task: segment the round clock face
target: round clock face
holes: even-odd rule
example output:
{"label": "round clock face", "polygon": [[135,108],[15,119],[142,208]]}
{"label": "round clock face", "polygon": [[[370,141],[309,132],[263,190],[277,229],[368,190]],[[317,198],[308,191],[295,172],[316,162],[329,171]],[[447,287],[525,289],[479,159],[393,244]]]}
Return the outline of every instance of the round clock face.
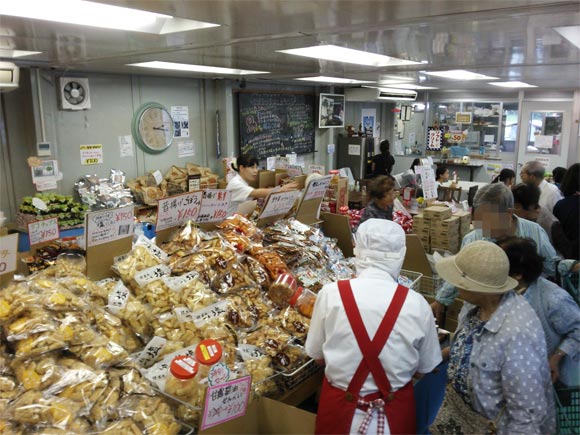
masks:
{"label": "round clock face", "polygon": [[169,112],[161,105],[154,103],[150,103],[143,106],[138,112],[134,120],[133,131],[136,141],[145,151],[155,153],[162,152],[170,146],[174,138],[174,125],[173,120]]}

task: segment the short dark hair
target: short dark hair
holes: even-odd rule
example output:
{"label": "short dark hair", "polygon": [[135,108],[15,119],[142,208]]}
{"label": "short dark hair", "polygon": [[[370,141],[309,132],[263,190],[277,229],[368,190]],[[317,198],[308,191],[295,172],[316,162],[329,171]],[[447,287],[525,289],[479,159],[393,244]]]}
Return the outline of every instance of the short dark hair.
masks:
{"label": "short dark hair", "polygon": [[566,168],[562,167],[557,167],[553,169],[552,174],[553,181],[556,183],[561,183],[566,171]]}
{"label": "short dark hair", "polygon": [[415,165],[416,166],[420,166],[421,165],[420,158],[415,158],[412,163],[410,169],[413,170],[414,170]]}
{"label": "short dark hair", "polygon": [[369,186],[369,194],[371,199],[382,199],[388,191],[394,189],[395,185],[394,181],[391,177],[384,175],[376,177],[372,180]]}
{"label": "short dark hair", "polygon": [[440,176],[444,175],[448,168],[444,166],[438,166],[436,170],[436,180],[438,180]]}
{"label": "short dark hair", "polygon": [[580,176],[580,163],[575,163],[567,169],[565,173],[561,184],[560,189],[564,196],[569,196],[573,195],[580,190],[579,186],[580,182],[579,178]]}
{"label": "short dark hair", "polygon": [[389,151],[390,147],[390,143],[386,138],[385,140],[381,141],[379,149],[382,154],[387,154]]}
{"label": "short dark hair", "polygon": [[525,283],[530,284],[537,280],[541,276],[543,265],[543,258],[538,253],[536,244],[532,239],[514,237],[512,236],[497,241],[497,243],[505,252],[509,260],[509,275],[512,276],[519,273]]}
{"label": "short dark hair", "polygon": [[494,178],[492,182],[492,183],[503,182],[504,182],[512,178],[516,178],[516,174],[513,170],[508,168],[505,168],[500,171],[499,175]]}
{"label": "short dark hair", "polygon": [[240,166],[249,167],[256,165],[259,165],[259,161],[257,157],[251,154],[244,154],[237,157],[235,166],[232,162],[231,166],[236,172],[240,172],[239,171]]}
{"label": "short dark hair", "polygon": [[538,207],[541,191],[538,187],[530,183],[520,183],[512,188],[512,193],[514,197],[514,204],[520,204],[524,210],[532,210]]}

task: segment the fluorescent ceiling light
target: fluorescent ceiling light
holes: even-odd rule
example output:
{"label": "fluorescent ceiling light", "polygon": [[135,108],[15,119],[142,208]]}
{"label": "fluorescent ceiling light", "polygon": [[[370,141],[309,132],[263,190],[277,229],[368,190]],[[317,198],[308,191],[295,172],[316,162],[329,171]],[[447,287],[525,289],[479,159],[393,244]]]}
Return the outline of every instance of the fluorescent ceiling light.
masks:
{"label": "fluorescent ceiling light", "polygon": [[492,80],[498,78],[483,75],[464,70],[450,70],[448,71],[435,71],[431,72],[427,71],[420,71],[423,73],[429,75],[445,78],[460,80]]}
{"label": "fluorescent ceiling light", "polygon": [[[408,81],[412,81],[415,79],[411,77],[402,76],[390,75],[385,75],[381,77],[383,77],[389,81],[393,80],[396,81],[401,81],[403,82]],[[381,83],[385,81],[386,80],[381,79],[380,81]]]}
{"label": "fluorescent ceiling light", "polygon": [[392,87],[402,89],[423,90],[428,90],[437,89],[439,88],[433,87],[423,86],[414,84],[406,83],[399,83],[395,84],[391,84]]}
{"label": "fluorescent ceiling light", "polygon": [[156,69],[194,72],[220,74],[238,75],[259,74],[267,74],[270,72],[262,71],[257,71],[217,67],[201,65],[196,65],[158,61],[151,61],[149,62],[145,62],[132,64],[128,64],[128,66],[132,66]]}
{"label": "fluorescent ceiling light", "polygon": [[25,0],[9,1],[1,0],[0,5],[0,15],[4,15],[36,19],[103,28],[124,30],[158,34],[164,34],[220,26],[216,24],[177,18],[168,15],[81,0]]}
{"label": "fluorescent ceiling light", "polygon": [[307,47],[302,48],[285,50],[277,50],[278,52],[312,58],[362,65],[373,66],[377,67],[403,65],[418,64],[418,62],[410,61],[377,54],[358,50],[351,49],[333,45],[321,45],[317,46]]}
{"label": "fluorescent ceiling light", "polygon": [[578,48],[580,49],[580,26],[570,26],[556,27],[553,29]]}
{"label": "fluorescent ceiling light", "polygon": [[0,57],[5,58],[15,58],[33,55],[40,54],[43,52],[35,51],[26,51],[20,50],[4,49],[0,49]]}
{"label": "fluorescent ceiling light", "polygon": [[316,82],[334,83],[349,84],[375,83],[371,81],[363,81],[354,79],[342,78],[323,76],[318,76],[316,77],[311,77],[295,78],[295,80],[307,81]]}
{"label": "fluorescent ceiling light", "polygon": [[533,88],[538,86],[532,85],[518,81],[509,81],[507,82],[491,82],[488,84],[501,87],[512,88]]}

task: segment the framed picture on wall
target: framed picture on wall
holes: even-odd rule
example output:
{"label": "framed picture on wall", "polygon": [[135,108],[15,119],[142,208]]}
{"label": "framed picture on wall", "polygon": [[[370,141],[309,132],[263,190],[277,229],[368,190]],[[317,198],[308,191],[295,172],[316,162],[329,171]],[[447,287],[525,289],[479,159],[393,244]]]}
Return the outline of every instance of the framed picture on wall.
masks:
{"label": "framed picture on wall", "polygon": [[345,127],[345,122],[344,112],[345,108],[345,96],[337,94],[320,94],[319,119],[319,128]]}

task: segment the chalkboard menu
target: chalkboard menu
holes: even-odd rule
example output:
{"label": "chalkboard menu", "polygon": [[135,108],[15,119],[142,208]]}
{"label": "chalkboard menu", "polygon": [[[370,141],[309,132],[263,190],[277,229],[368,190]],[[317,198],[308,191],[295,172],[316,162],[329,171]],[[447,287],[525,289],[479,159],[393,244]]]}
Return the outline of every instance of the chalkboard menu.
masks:
{"label": "chalkboard menu", "polygon": [[315,96],[304,94],[280,93],[264,93],[240,92],[238,101],[239,105],[240,154],[255,154],[260,160],[270,156],[292,153],[305,153],[314,152],[315,148],[314,133]]}

